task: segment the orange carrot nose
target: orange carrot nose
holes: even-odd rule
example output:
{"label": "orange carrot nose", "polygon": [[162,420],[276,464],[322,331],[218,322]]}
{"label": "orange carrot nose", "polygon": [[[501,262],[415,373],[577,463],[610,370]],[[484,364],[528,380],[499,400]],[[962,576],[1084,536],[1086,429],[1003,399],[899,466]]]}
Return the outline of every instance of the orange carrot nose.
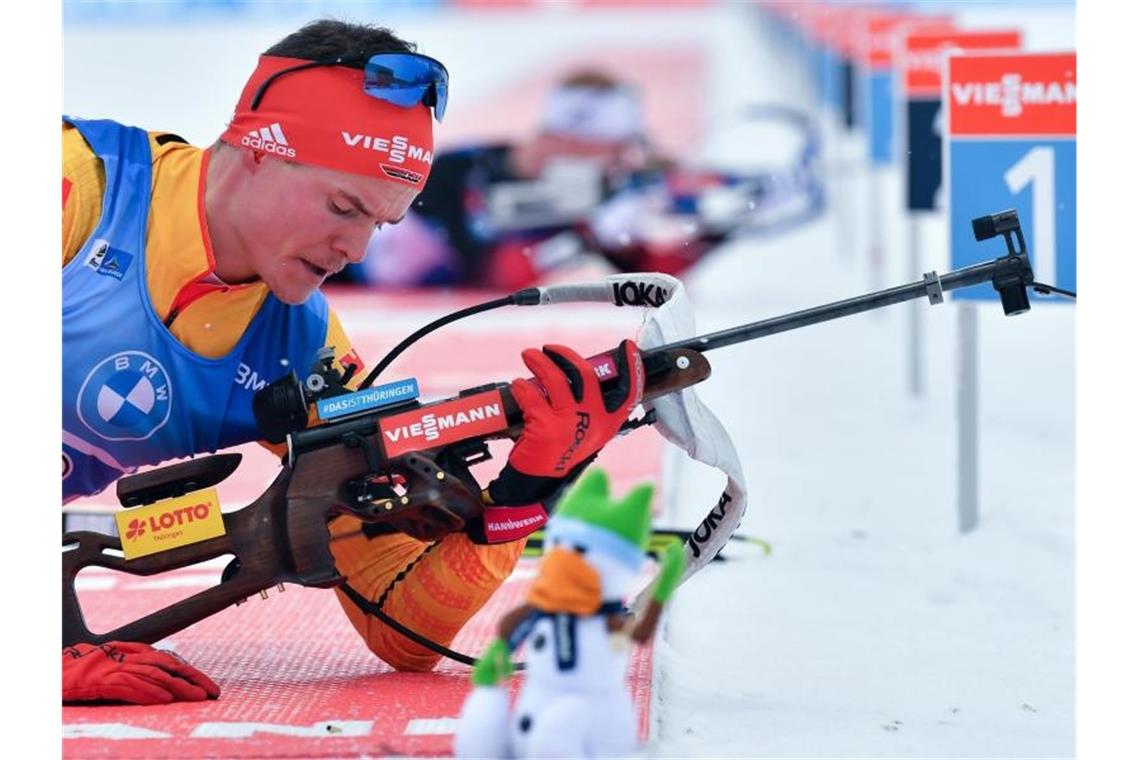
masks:
{"label": "orange carrot nose", "polygon": [[546,612],[588,615],[596,613],[602,603],[602,590],[601,579],[597,571],[576,552],[560,547],[554,547],[547,551],[540,566],[538,577],[527,594],[527,602]]}

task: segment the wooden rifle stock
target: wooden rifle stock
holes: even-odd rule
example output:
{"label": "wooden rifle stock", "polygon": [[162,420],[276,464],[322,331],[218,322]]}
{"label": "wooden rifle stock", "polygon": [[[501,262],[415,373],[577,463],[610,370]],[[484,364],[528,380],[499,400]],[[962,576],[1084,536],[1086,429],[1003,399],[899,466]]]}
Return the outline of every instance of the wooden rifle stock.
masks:
{"label": "wooden rifle stock", "polygon": [[[409,409],[383,410],[309,429],[293,436],[291,453],[275,480],[258,499],[243,508],[223,514],[225,535],[130,560],[123,558],[120,537],[85,531],[63,535],[63,645],[120,640],[154,643],[272,586],[287,583],[313,587],[332,587],[342,582],[329,547],[328,520],[337,514],[351,514],[367,522],[388,522],[393,528],[425,540],[436,540],[447,532],[459,531],[482,505],[469,474],[449,471],[456,459],[447,452],[494,438],[515,437],[522,429],[522,416],[506,384],[498,383],[481,390],[498,390],[507,424],[491,434],[453,441],[444,446],[386,456],[380,425],[383,419]],[[137,576],[151,576],[227,555],[234,556],[216,585],[105,633],[94,633],[87,627],[75,588],[76,577],[83,568],[97,566]],[[237,466],[233,454],[208,456],[120,479],[119,494],[123,503],[140,504],[214,484]],[[712,371],[705,356],[689,347],[642,353],[646,375],[643,399],[648,401],[705,380]],[[398,475],[395,479],[372,481],[378,469]],[[590,361],[616,360],[618,348]],[[415,407],[425,412],[455,399]],[[226,474],[203,477],[203,471],[213,469]]]}

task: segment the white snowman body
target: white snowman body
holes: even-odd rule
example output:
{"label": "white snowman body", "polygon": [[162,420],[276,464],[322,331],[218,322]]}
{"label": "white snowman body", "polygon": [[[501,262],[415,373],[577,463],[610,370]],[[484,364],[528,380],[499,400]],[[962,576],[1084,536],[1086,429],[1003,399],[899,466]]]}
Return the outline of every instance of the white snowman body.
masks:
{"label": "white snowman body", "polygon": [[[513,710],[504,716],[508,702],[501,687],[477,687],[470,695],[461,714],[455,749],[457,757],[564,758],[622,757],[637,750],[637,724],[635,711],[625,681],[631,647],[628,634],[607,630],[608,614],[579,615],[544,612],[533,620],[529,630],[518,631],[526,645],[524,682]],[[601,581],[602,598],[614,606],[636,575],[645,557],[640,548],[616,538],[612,533],[577,520],[560,517],[550,521],[545,547],[559,546],[573,550],[596,571]]]}
{"label": "white snowman body", "polygon": [[605,616],[578,617],[562,615],[540,617],[527,639],[526,676],[510,721],[510,743],[513,757],[620,757],[636,750],[636,716],[625,682],[629,650],[628,639],[618,639],[624,644],[615,646],[615,636],[607,631]]}

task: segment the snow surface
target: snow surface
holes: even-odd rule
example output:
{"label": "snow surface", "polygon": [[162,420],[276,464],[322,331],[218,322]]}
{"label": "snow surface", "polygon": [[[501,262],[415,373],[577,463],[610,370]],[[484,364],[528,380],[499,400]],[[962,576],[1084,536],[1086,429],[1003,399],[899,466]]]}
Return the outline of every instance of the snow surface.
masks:
{"label": "snow surface", "polygon": [[[980,526],[967,536],[958,534],[956,510],[957,304],[923,308],[927,393],[916,399],[907,392],[906,304],[718,351],[701,397],[721,416],[745,463],[753,498],[741,530],[771,542],[771,555],[733,544],[730,561],[710,566],[677,591],[657,653],[656,723],[648,757],[1070,757],[1074,750],[1074,309],[1040,302],[1026,315],[1006,319],[994,303],[979,307],[981,410]],[[449,64],[453,77],[455,113],[534,63],[603,42],[702,44],[710,57],[708,125],[716,128],[735,105],[760,99],[806,105],[804,79],[762,37],[754,16],[740,5],[722,5],[713,10],[579,15],[557,5],[529,15],[394,11],[383,20]],[[64,111],[177,130],[195,144],[208,144],[221,130],[256,51],[291,31],[303,18],[263,12],[254,25],[197,21],[174,30],[149,25],[66,26]],[[908,280],[905,219],[897,212],[883,212],[887,267],[877,274],[868,267],[868,171],[832,175],[833,208],[823,220],[779,239],[732,243],[686,278],[703,332],[819,304]],[[1018,3],[1015,7],[949,8],[974,26],[1020,25],[1030,49],[1072,48],[1073,6]],[[722,487],[720,475],[677,456],[670,461],[668,526],[693,527]],[[923,269],[948,270],[945,224],[923,222]],[[885,210],[900,207],[901,177],[895,170],[880,172]],[[738,152],[743,162],[756,147],[738,139],[710,148]],[[345,6],[337,15],[361,18],[360,6]],[[165,66],[139,67],[131,58],[165,62]],[[172,77],[171,72],[194,68],[196,76]]]}

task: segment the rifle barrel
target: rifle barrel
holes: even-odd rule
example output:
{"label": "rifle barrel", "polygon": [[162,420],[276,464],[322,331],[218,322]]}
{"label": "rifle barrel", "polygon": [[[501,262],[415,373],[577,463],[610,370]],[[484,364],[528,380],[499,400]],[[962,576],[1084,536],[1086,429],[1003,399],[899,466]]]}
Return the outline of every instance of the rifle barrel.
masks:
{"label": "rifle barrel", "polygon": [[[702,352],[868,311],[927,296],[931,293],[932,283],[924,280],[900,286],[734,327],[657,347],[653,351],[663,351],[684,348]],[[992,280],[999,260],[956,270],[935,279],[943,291],[975,285]]]}

